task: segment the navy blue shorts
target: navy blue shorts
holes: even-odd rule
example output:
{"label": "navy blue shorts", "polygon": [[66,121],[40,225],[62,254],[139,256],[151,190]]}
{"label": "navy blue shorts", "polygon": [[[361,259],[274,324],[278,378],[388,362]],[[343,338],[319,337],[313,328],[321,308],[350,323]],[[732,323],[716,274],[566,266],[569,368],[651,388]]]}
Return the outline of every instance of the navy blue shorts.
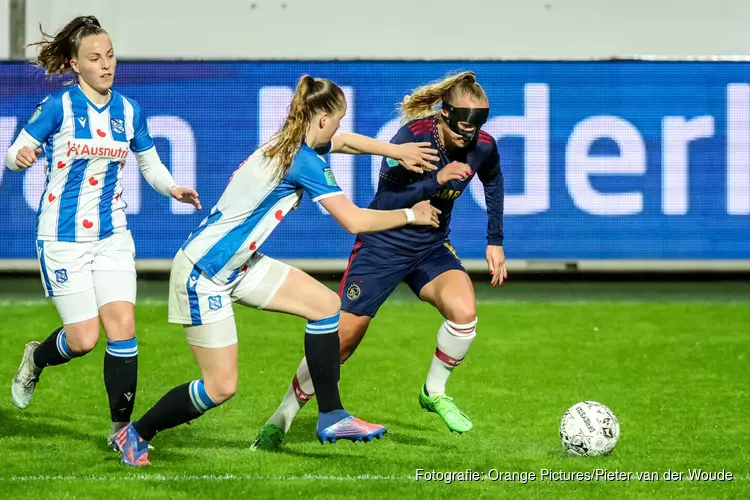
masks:
{"label": "navy blue shorts", "polygon": [[339,289],[342,305],[342,310],[358,315],[373,317],[401,281],[406,283],[417,296],[425,285],[446,271],[455,270],[466,272],[452,246],[448,241],[438,244],[424,252],[408,256],[392,253],[378,246],[368,245],[358,239],[352,251],[347,269],[344,275]]}

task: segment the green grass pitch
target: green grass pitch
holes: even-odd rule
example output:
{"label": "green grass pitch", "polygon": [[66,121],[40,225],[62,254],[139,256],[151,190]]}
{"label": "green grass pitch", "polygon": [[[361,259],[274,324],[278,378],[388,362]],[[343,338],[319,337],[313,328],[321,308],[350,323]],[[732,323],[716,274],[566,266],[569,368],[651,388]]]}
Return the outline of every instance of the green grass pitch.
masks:
{"label": "green grass pitch", "polygon": [[[304,320],[235,307],[240,337],[240,387],[234,399],[190,425],[164,432],[154,439],[150,468],[128,469],[105,444],[109,415],[102,378],[103,341],[88,357],[45,371],[30,407],[20,411],[12,405],[9,388],[26,341],[42,338],[60,321],[51,303],[8,300],[10,287],[0,299],[0,498],[276,498],[297,497],[354,498],[443,498],[459,496],[497,498],[750,498],[750,437],[748,383],[750,376],[750,314],[747,286],[734,302],[731,293],[682,301],[687,285],[675,285],[656,298],[658,284],[641,286],[627,297],[614,284],[569,287],[565,298],[538,283],[510,284],[502,290],[480,292],[478,336],[464,363],[454,371],[447,391],[474,420],[474,429],[465,435],[450,434],[439,418],[420,409],[417,397],[433,352],[440,314],[400,293],[380,311],[357,354],[342,368],[341,392],[347,410],[389,427],[384,439],[367,444],[344,442],[322,446],[314,437],[316,404],[306,406],[278,454],[248,451],[252,438],[282,397],[302,354]],[[140,377],[135,416],[141,414],[171,387],[200,377],[180,328],[166,323],[166,304],[143,300],[137,308],[137,329],[140,348]],[[621,440],[611,456],[592,459],[565,457],[556,432],[564,409],[586,398],[606,403],[621,420]],[[543,470],[568,473],[600,470],[632,472],[630,481],[555,481],[541,477]],[[416,469],[486,473],[481,481],[432,482],[416,481]],[[686,473],[691,469],[732,472],[732,481],[665,481],[667,471]],[[527,482],[494,480],[495,471],[535,473],[537,479]],[[659,481],[640,480],[636,474],[656,471]]]}

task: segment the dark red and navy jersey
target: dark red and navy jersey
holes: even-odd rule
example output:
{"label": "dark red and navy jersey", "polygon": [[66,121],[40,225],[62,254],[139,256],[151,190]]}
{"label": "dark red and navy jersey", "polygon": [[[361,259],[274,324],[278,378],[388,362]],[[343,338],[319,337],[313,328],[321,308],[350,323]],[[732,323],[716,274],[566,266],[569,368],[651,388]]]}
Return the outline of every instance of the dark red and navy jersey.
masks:
{"label": "dark red and navy jersey", "polygon": [[[412,253],[427,249],[449,238],[451,213],[456,199],[469,188],[470,182],[476,174],[484,186],[488,217],[487,241],[489,245],[503,245],[503,235],[504,184],[496,141],[486,132],[480,131],[475,141],[466,148],[447,150],[441,143],[437,130],[437,116],[409,122],[400,129],[390,142],[396,144],[412,142],[429,142],[439,153],[438,170],[419,174],[406,170],[393,159],[383,158],[377,192],[369,207],[370,209],[389,210],[408,208],[421,201],[430,199],[432,205],[441,210],[439,228],[411,225],[388,231],[359,235],[360,239],[367,243],[390,247],[396,251]],[[474,172],[466,181],[451,181],[442,186],[438,184],[437,174],[442,168],[455,161],[467,163]]]}

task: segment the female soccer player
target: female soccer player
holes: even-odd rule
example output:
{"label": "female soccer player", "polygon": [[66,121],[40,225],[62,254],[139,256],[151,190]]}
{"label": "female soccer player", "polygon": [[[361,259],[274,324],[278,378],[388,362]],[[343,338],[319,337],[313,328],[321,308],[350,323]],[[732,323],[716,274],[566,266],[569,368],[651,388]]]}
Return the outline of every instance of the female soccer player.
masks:
{"label": "female soccer player", "polygon": [[[438,329],[437,347],[419,397],[421,407],[439,415],[451,431],[462,433],[471,429],[472,422],[445,393],[445,385],[453,369],[461,363],[476,335],[476,302],[472,284],[448,238],[450,217],[454,202],[468,186],[475,172],[484,186],[489,219],[486,254],[492,285],[502,284],[506,276],[502,226],[504,187],[496,142],[490,135],[480,130],[489,115],[488,99],[473,72],[465,72],[417,89],[403,100],[402,109],[405,124],[390,142],[397,144],[425,141],[439,149],[438,169],[419,178],[401,167],[393,159],[384,159],[377,193],[371,204],[370,209],[397,209],[426,199],[442,211],[439,228],[407,227],[375,234],[358,236],[339,290],[342,301],[342,312],[340,320],[341,362],[349,358],[363,338],[375,313],[401,281],[405,281],[417,296],[436,307],[445,320]],[[278,410],[261,429],[252,449],[277,450],[302,405],[316,393],[310,381],[308,361],[304,358]]]}
{"label": "female soccer player", "polygon": [[66,363],[91,351],[98,342],[100,319],[107,336],[104,377],[111,412],[110,445],[117,432],[129,422],[135,401],[137,381],[138,352],[134,322],[134,306],[136,295],[135,247],[126,223],[125,202],[122,198],[122,170],[129,148],[135,153],[143,176],[156,191],[201,209],[198,195],[194,190],[178,186],[160,160],[148,131],[145,116],[137,102],[111,90],[117,63],[109,36],[93,15],[73,19],[53,37],[42,32],[41,50],[36,61],[50,75],[74,75],[70,86],[45,98],[39,105],[7,153],[5,161],[11,170],[22,170],[32,166],[44,149],[46,156],[46,181],[37,219],[37,252],[46,296],[51,297],[64,324],[41,343],[35,341],[26,344],[21,364],[12,384],[13,401],[18,408],[27,408],[43,368]]}
{"label": "female soccer player", "polygon": [[170,280],[169,321],[184,325],[186,338],[201,369],[202,378],[173,388],[139,420],[132,423],[118,434],[116,445],[122,453],[124,463],[132,465],[148,465],[148,443],[158,432],[191,421],[235,395],[238,378],[238,342],[232,303],[306,317],[305,350],[312,382],[318,395],[319,415],[316,434],[322,442],[340,439],[369,440],[383,435],[385,428],[353,417],[344,410],[338,392],[339,368],[339,313],[341,302],[337,294],[301,271],[257,252],[264,241],[299,201],[304,191],[319,203],[349,232],[358,234],[391,229],[410,224],[438,227],[438,210],[425,201],[404,209],[385,211],[359,209],[344,195],[321,155],[331,152],[378,154],[423,164],[432,155],[417,145],[396,145],[383,143],[355,134],[334,135],[346,110],[346,99],[340,88],[330,81],[305,75],[299,80],[285,124],[270,142],[253,153],[235,172],[220,199],[209,215],[184,243],[174,259]]}

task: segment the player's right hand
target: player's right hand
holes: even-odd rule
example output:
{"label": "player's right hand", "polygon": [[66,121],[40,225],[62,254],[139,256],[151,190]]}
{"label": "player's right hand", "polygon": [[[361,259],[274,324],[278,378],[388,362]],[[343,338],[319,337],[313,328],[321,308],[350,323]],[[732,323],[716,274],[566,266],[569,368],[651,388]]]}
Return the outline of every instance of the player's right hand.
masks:
{"label": "player's right hand", "polygon": [[24,169],[29,168],[37,161],[38,156],[42,153],[42,149],[38,148],[34,151],[25,146],[18,151],[16,158],[16,164],[20,169]]}
{"label": "player's right hand", "polygon": [[406,169],[420,174],[429,171],[438,169],[430,162],[437,162],[441,159],[437,155],[438,151],[432,148],[430,142],[420,142],[418,143],[406,143],[398,145],[399,155],[398,159],[400,164]]}
{"label": "player's right hand", "polygon": [[412,209],[415,215],[415,225],[428,225],[438,229],[439,226],[439,221],[438,216],[441,212],[440,210],[431,205],[430,200],[425,200],[414,205]]}
{"label": "player's right hand", "polygon": [[437,181],[441,186],[453,180],[466,180],[469,176],[473,174],[473,171],[468,164],[454,161],[443,168],[437,175]]}

